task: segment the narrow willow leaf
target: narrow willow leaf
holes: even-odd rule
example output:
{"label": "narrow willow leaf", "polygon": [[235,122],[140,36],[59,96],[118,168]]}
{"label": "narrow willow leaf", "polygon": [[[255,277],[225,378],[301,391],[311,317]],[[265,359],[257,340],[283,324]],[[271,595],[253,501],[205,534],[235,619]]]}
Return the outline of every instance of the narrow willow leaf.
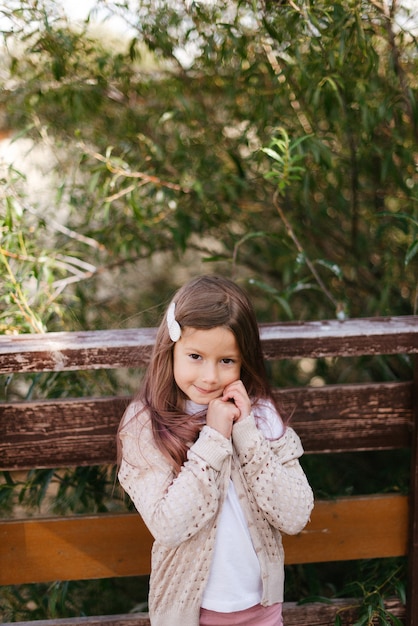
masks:
{"label": "narrow willow leaf", "polygon": [[405,258],[405,265],[406,267],[415,256],[418,252],[418,239],[417,239],[410,245],[407,251]]}

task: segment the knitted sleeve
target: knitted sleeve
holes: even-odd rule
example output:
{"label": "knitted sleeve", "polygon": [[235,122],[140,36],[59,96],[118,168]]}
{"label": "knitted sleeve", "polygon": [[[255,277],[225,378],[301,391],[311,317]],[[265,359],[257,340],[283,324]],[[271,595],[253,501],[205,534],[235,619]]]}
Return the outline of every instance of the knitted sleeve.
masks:
{"label": "knitted sleeve", "polygon": [[233,428],[232,438],[246,482],[256,501],[258,506],[271,525],[282,532],[289,534],[296,534],[302,530],[308,521],[313,505],[313,494],[310,486],[298,460],[303,453],[303,449],[299,438],[292,428],[287,427],[284,433],[278,440],[267,440],[257,426],[252,412],[248,417],[236,423]]}
{"label": "knitted sleeve", "polygon": [[[154,443],[149,417],[143,414],[139,417],[127,418],[120,434],[122,449],[122,459],[118,475],[120,483],[130,497],[151,533],[158,542],[168,547],[174,547],[187,540],[200,530],[217,513],[223,489],[221,483],[225,468],[230,462],[232,451],[231,442],[211,428],[204,426],[196,442],[189,448],[187,460],[176,477],[169,462]],[[134,407],[127,411],[135,414]]]}

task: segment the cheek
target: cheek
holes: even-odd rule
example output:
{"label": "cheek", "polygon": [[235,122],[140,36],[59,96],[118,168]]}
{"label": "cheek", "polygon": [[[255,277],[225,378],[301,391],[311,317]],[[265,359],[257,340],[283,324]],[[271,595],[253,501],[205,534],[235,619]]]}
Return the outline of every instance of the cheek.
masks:
{"label": "cheek", "polygon": [[181,379],[182,375],[182,372],[184,372],[184,369],[181,364],[181,360],[178,356],[174,355],[173,362],[173,372],[174,378],[176,382]]}
{"label": "cheek", "polygon": [[184,357],[183,359],[181,355],[174,358],[173,365],[173,370],[174,378],[177,384],[182,383],[186,380],[194,375],[194,371],[192,365],[188,359]]}
{"label": "cheek", "polygon": [[237,367],[231,368],[225,375],[225,379],[229,380],[227,381],[229,382],[233,382],[239,379],[240,379],[241,369],[238,365]]}

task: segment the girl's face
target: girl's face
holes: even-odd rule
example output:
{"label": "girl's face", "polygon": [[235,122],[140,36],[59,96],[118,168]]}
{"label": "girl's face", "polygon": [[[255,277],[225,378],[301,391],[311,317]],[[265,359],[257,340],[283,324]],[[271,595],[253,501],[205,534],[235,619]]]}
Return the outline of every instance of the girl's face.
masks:
{"label": "girl's face", "polygon": [[174,344],[173,361],[175,382],[188,399],[198,404],[208,405],[211,400],[221,397],[225,388],[231,383],[240,378],[241,364],[241,355],[234,334],[229,330],[223,327],[217,327],[206,330],[195,329],[190,327],[184,327],[182,331],[182,337]]}

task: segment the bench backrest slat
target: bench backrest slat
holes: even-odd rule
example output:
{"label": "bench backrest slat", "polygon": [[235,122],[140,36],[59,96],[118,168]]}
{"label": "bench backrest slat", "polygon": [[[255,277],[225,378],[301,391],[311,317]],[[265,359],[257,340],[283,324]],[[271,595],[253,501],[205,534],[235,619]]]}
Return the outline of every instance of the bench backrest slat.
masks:
{"label": "bench backrest slat", "polygon": [[[155,328],[142,329],[132,329],[49,333],[41,335],[0,336],[0,373],[73,370],[130,367],[141,366],[148,362],[156,332]],[[418,353],[418,325],[416,316],[362,319],[355,320],[272,324],[260,324],[260,332],[265,358],[270,359],[334,356],[349,356],[402,353],[407,354]]]}
{"label": "bench backrest slat", "polygon": [[[0,404],[0,470],[77,466],[116,463],[116,433],[120,419],[129,401],[128,397],[50,400],[36,402]],[[277,391],[277,396],[286,411],[292,413],[291,420],[303,442],[306,453],[345,452],[352,451],[393,449],[410,447],[413,417],[412,394],[413,389],[412,382],[347,385],[337,385],[314,388],[296,388]]]}
{"label": "bench backrest slat", "polygon": [[[135,576],[149,573],[152,538],[142,521],[136,513],[127,514],[91,516],[79,516],[70,518],[36,519],[0,522],[0,552],[2,567],[0,571],[0,584],[12,584],[70,579],[90,579],[117,576]],[[379,496],[342,498],[332,501],[319,501],[314,509],[311,521],[305,531],[296,536],[283,536],[287,564],[322,562],[368,558],[401,556],[407,554],[408,508],[407,497],[391,494]]]}
{"label": "bench backrest slat", "polygon": [[411,441],[411,463],[410,480],[409,507],[410,511],[409,516],[408,555],[407,608],[406,624],[410,626],[418,626],[418,357],[415,357],[415,363],[413,379],[412,399],[413,407],[413,425]]}

